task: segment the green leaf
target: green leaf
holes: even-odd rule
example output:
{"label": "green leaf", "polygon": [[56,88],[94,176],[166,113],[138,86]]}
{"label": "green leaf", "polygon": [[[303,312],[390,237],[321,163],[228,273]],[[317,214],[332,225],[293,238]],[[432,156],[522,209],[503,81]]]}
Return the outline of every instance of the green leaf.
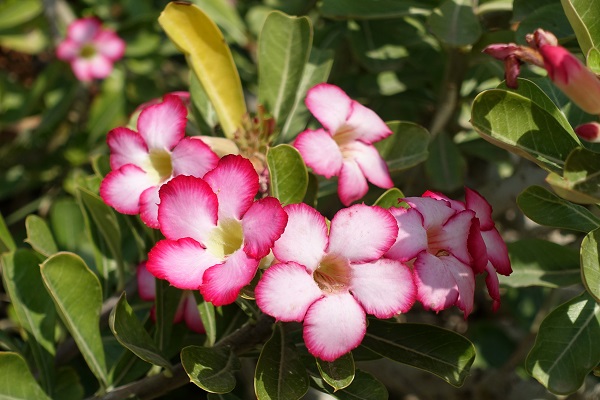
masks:
{"label": "green leaf", "polygon": [[600,74],[600,49],[598,48],[592,48],[588,51],[587,58],[587,65],[590,70],[596,74]]}
{"label": "green leaf", "polygon": [[248,40],[248,36],[244,22],[238,13],[234,3],[231,3],[226,0],[194,0],[193,2],[199,6],[214,22],[224,30],[225,35],[231,37],[239,46],[246,47]]}
{"label": "green leaf", "polygon": [[125,108],[126,104],[125,87],[126,81],[124,72],[118,69],[114,69],[112,73],[102,82],[101,87],[98,93],[94,98],[89,110],[89,116],[87,120],[87,130],[89,131],[88,142],[91,146],[96,143],[101,139],[103,141],[109,130],[114,127],[125,122],[126,120]]}
{"label": "green leaf", "polygon": [[399,189],[395,188],[391,188],[385,192],[375,201],[374,205],[382,207],[387,209],[395,207],[400,207],[399,200],[400,199],[405,197],[403,193]]}
{"label": "green leaf", "polygon": [[240,79],[230,50],[225,41],[221,32],[215,23],[195,5],[181,2],[171,2],[165,7],[158,20],[160,24],[174,44],[186,55],[188,62],[204,88],[214,107],[226,137],[233,138],[235,132],[241,125],[243,115],[247,113]]}
{"label": "green leaf", "polygon": [[535,222],[542,225],[565,229],[569,229],[584,232],[589,232],[600,227],[600,219],[586,208],[569,202],[540,186],[531,186],[521,193],[517,198],[517,204],[526,216]]}
{"label": "green leaf", "polygon": [[491,89],[479,94],[473,102],[471,122],[479,134],[486,140],[498,146],[530,160],[549,171],[561,174],[567,157],[579,144],[572,134],[563,127],[562,123],[533,99],[524,96],[518,93],[497,89]]}
{"label": "green leaf", "polygon": [[50,297],[45,289],[40,272],[40,264],[42,260],[39,255],[31,251],[23,249],[19,249],[14,252],[2,254],[2,265],[4,284],[20,323],[27,335],[28,342],[41,378],[42,384],[48,393],[52,393],[53,382],[55,377],[54,364],[55,347],[54,340],[55,331],[56,311]]}
{"label": "green leaf", "polygon": [[308,185],[308,172],[300,153],[292,146],[286,144],[282,144],[271,148],[267,151],[267,162],[270,178],[270,194],[275,197],[284,205],[302,202],[306,193]]}
{"label": "green leaf", "polygon": [[580,203],[594,204],[600,202],[600,155],[584,148],[576,148],[569,155],[566,161],[562,180],[554,179],[549,179],[548,182],[552,184],[557,193],[568,200]]}
{"label": "green leaf", "polygon": [[293,347],[287,344],[284,330],[281,324],[276,324],[272,336],[264,345],[256,367],[256,371],[254,379],[255,391],[258,400],[263,400],[267,399],[272,400],[290,400],[302,398],[307,392],[309,385],[308,376],[305,368]]}
{"label": "green leaf", "polygon": [[596,229],[588,234],[584,239],[581,246],[581,256],[582,276],[584,284],[588,292],[594,297],[596,301],[600,303],[600,255],[599,251],[600,241],[600,230]]}
{"label": "green leaf", "polygon": [[80,381],[79,375],[77,373],[74,368],[69,367],[65,367],[58,370],[57,383],[54,392],[53,398],[63,400],[80,400],[84,398],[84,388]]}
{"label": "green leaf", "polygon": [[394,171],[408,169],[428,159],[428,148],[430,143],[431,137],[428,131],[420,125],[409,122],[399,121],[386,122],[393,134],[374,144],[382,157],[387,163],[390,170]]}
{"label": "green leaf", "polygon": [[54,201],[50,210],[49,220],[57,245],[62,249],[73,251],[77,250],[83,239],[81,233],[85,228],[84,218],[82,214],[82,210],[72,198],[61,198]]}
{"label": "green leaf", "polygon": [[459,47],[469,45],[474,43],[478,40],[482,33],[482,29],[478,19],[474,12],[472,0],[445,0],[429,17],[428,22],[431,30],[439,39],[445,43],[455,47]]}
{"label": "green leaf", "polygon": [[384,357],[433,373],[454,386],[461,386],[468,375],[471,366],[475,358],[475,349],[472,343],[464,337],[454,332],[437,327],[423,324],[395,323],[373,319],[369,319],[369,326],[362,345]]}
{"label": "green leaf", "polygon": [[355,375],[355,365],[351,352],[331,362],[327,362],[317,358],[316,360],[320,375],[326,383],[333,387],[336,392],[349,386],[353,382]]}
{"label": "green leaf", "polygon": [[155,339],[159,349],[164,351],[170,343],[172,329],[175,316],[183,294],[183,291],[169,284],[166,280],[156,279],[155,314],[156,322]]}
{"label": "green leaf", "polygon": [[207,400],[241,400],[237,396],[231,393],[218,394],[214,393],[208,393],[207,398]]}
{"label": "green leaf", "polygon": [[268,15],[261,32],[258,43],[259,77],[258,100],[266,109],[275,120],[277,127],[282,128],[294,105],[305,66],[308,60],[312,41],[312,28],[308,17],[291,17],[276,11]]}
{"label": "green leaf", "polygon": [[193,383],[205,390],[212,393],[227,393],[234,389],[236,382],[234,371],[242,368],[239,360],[229,348],[210,348],[195,346],[189,346],[183,348],[181,352],[181,361],[184,368]]}
{"label": "green leaf", "polygon": [[198,311],[200,315],[202,322],[206,332],[206,339],[205,346],[211,347],[215,344],[217,335],[217,325],[215,309],[214,305],[210,302],[205,301],[198,291],[194,291],[194,295],[196,300]]}
{"label": "green leaf", "polygon": [[340,400],[385,400],[389,399],[389,394],[384,384],[379,381],[369,373],[360,370],[356,370],[353,382],[347,387],[342,390],[334,391],[322,380],[312,376],[313,381],[313,385],[321,391],[327,393]]}
{"label": "green leaf", "polygon": [[3,1],[0,5],[0,30],[2,30],[17,27],[31,20],[40,14],[43,10],[42,0],[20,0],[18,1]]}
{"label": "green leaf", "polygon": [[218,118],[215,110],[207,94],[199,80],[195,74],[191,74],[190,85],[190,94],[192,103],[199,113],[203,123],[205,123],[208,129],[213,130],[218,123]]}
{"label": "green leaf", "polygon": [[561,0],[564,11],[575,32],[580,46],[584,54],[587,54],[591,48],[595,47],[600,48],[600,24],[597,22],[600,21],[600,10],[596,2],[589,0]]}
{"label": "green leaf", "polygon": [[323,0],[321,7],[321,15],[326,18],[343,19],[384,19],[415,15],[427,15],[432,11],[420,2],[389,0],[363,0],[359,1],[337,0]]}
{"label": "green leaf", "polygon": [[8,251],[12,251],[16,250],[16,245],[7,227],[4,218],[0,212],[0,254]]}
{"label": "green leaf", "polygon": [[430,155],[425,164],[428,177],[433,187],[442,191],[452,191],[464,186],[464,178],[466,171],[466,163],[459,150],[458,147],[448,135],[440,132],[429,146],[429,151]]}
{"label": "green leaf", "polygon": [[107,375],[104,350],[100,333],[99,322],[102,305],[102,289],[97,277],[91,272],[80,257],[73,253],[60,252],[47,259],[42,265],[41,269],[44,283],[52,298],[62,320],[75,341],[86,362],[103,387],[107,387]]}
{"label": "green leaf", "polygon": [[109,319],[109,325],[111,330],[119,342],[124,346],[146,362],[163,367],[170,370],[172,365],[167,361],[162,353],[156,346],[153,340],[137,318],[133,312],[133,310],[127,301],[124,291],[111,313]]}
{"label": "green leaf", "polygon": [[561,287],[581,283],[581,271],[579,263],[579,255],[576,250],[550,242],[539,239],[524,239],[507,244],[513,272],[510,276],[499,275],[500,284],[512,287],[542,286],[549,287]]}
{"label": "green leaf", "polygon": [[552,2],[545,4],[541,4],[530,13],[524,20],[519,23],[515,33],[515,37],[517,44],[526,45],[526,35],[533,33],[536,29],[541,28],[553,33],[560,40],[563,38],[572,38],[574,33],[564,12],[559,2]]}
{"label": "green leaf", "polygon": [[27,236],[26,242],[30,244],[35,251],[47,257],[57,252],[58,250],[50,229],[44,219],[36,215],[28,215],[25,221]]}
{"label": "green leaf", "polygon": [[564,395],[575,392],[583,383],[585,378],[600,362],[600,341],[597,340],[600,335],[600,307],[589,293],[585,292],[554,309],[541,323],[535,343],[528,356],[525,364],[527,371],[551,392]]}
{"label": "green leaf", "polygon": [[37,383],[35,379],[29,370],[25,360],[19,354],[11,352],[0,352],[0,397],[9,400],[51,400]]}

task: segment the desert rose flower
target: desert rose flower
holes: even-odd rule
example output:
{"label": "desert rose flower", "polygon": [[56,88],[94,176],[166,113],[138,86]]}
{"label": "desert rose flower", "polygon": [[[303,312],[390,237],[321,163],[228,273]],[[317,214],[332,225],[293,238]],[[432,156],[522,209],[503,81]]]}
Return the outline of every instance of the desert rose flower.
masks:
{"label": "desert rose flower", "polygon": [[279,263],[273,265],[265,271],[255,290],[257,305],[266,313],[281,321],[292,321],[303,322],[303,337],[309,352],[322,360],[332,361],[349,352],[360,344],[366,332],[366,314],[371,314],[379,318],[389,318],[399,313],[409,311],[414,301],[416,292],[411,271],[406,265],[398,261],[380,258],[393,244],[399,230],[392,215],[385,209],[359,204],[340,211],[332,218],[329,231],[324,217],[305,203],[285,206],[288,217],[288,223],[284,233],[275,244],[273,252]]}
{"label": "desert rose flower", "polygon": [[389,188],[393,186],[386,164],[372,144],[389,136],[392,132],[382,120],[373,111],[353,100],[339,87],[324,83],[315,86],[308,91],[305,102],[310,111],[325,129],[307,130],[299,134],[294,143],[306,163],[314,172],[327,178],[338,176],[338,194],[343,204],[347,206],[364,196],[368,190],[367,181],[382,188]]}
{"label": "desert rose flower", "polygon": [[[174,318],[173,323],[178,323],[184,320],[188,328],[193,331],[201,334],[206,332],[198,311],[196,299],[191,291],[185,291],[177,308]],[[136,276],[138,287],[138,293],[141,300],[154,302],[156,297],[156,284],[155,277],[147,270],[145,261],[138,265],[136,272]],[[153,306],[151,310],[151,317],[155,321],[155,307]]]}
{"label": "desert rose flower", "polygon": [[125,51],[125,42],[112,31],[101,26],[101,22],[96,17],[89,17],[76,20],[70,24],[67,30],[67,36],[63,42],[61,42],[57,48],[57,57],[62,60],[69,62],[76,77],[81,81],[89,81],[95,78],[101,79],[107,77],[112,71],[114,62],[122,58]]}
{"label": "desert rose flower", "polygon": [[202,177],[207,172],[215,167],[219,157],[202,141],[185,136],[186,117],[187,113],[185,105],[180,98],[174,95],[166,95],[161,103],[148,106],[141,113],[137,121],[137,132],[125,127],[118,127],[109,132],[107,140],[110,151],[110,163],[112,170],[104,179],[100,187],[100,195],[106,203],[121,213],[133,215],[139,214],[144,223],[153,228],[159,228],[158,219],[159,188],[173,177],[181,174]]}
{"label": "desert rose flower", "polygon": [[254,201],[259,188],[258,177],[250,161],[241,156],[227,155],[221,159],[216,167],[202,178],[180,175],[161,187],[158,214],[160,229],[166,239],[158,242],[150,252],[147,267],[155,277],[169,281],[173,286],[183,289],[200,290],[205,300],[218,306],[233,303],[242,288],[250,282],[256,273],[260,260],[269,253],[273,244],[283,232],[287,221],[287,215],[276,198],[268,197]]}

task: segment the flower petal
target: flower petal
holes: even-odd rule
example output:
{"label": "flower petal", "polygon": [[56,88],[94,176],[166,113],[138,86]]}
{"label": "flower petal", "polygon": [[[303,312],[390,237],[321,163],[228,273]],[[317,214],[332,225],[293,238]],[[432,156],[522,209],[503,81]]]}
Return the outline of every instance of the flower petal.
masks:
{"label": "flower petal", "polygon": [[447,202],[451,208],[457,211],[462,211],[466,209],[466,205],[462,202],[457,200],[453,200],[442,194],[437,192],[433,192],[428,190],[422,194],[422,197],[426,197],[431,198],[438,200],[442,200]]}
{"label": "flower petal", "polygon": [[347,120],[346,125],[352,128],[354,138],[368,144],[381,140],[392,134],[392,132],[382,119],[372,110],[364,106],[356,101],[352,101],[351,106],[351,111]]}
{"label": "flower petal", "polygon": [[339,175],[342,165],[342,154],[338,146],[329,133],[322,129],[316,130],[307,130],[299,134],[294,142],[294,146],[300,153],[306,165],[313,169],[316,174],[325,176],[327,178]]}
{"label": "flower petal", "polygon": [[423,305],[425,309],[431,309],[437,312],[450,307],[455,304],[458,298],[458,288],[453,276],[448,269],[445,263],[439,258],[426,252],[422,252],[417,257],[414,263],[414,276],[417,289],[417,298]]}
{"label": "flower petal", "polygon": [[341,201],[345,206],[349,206],[353,202],[363,197],[368,192],[368,185],[365,177],[362,171],[358,165],[354,160],[347,160],[343,162],[338,181],[338,194]]}
{"label": "flower petal", "polygon": [[188,176],[180,175],[163,185],[160,190],[160,205],[158,211],[158,219],[162,233],[169,239],[177,239],[187,237],[193,238],[203,244],[209,233],[217,224],[217,210],[218,206],[217,197],[206,182],[199,178]]}
{"label": "flower petal", "polygon": [[350,293],[341,293],[321,298],[310,306],[305,316],[304,323],[303,337],[308,350],[311,354],[325,361],[333,361],[357,347],[361,342],[366,332],[366,317],[365,312]]}
{"label": "flower petal", "polygon": [[84,82],[92,80],[94,77],[92,70],[92,66],[89,59],[77,58],[71,61],[71,67],[77,79]]}
{"label": "flower petal", "polygon": [[79,56],[81,45],[73,40],[67,38],[62,42],[58,46],[56,50],[56,54],[59,59],[66,61],[70,61],[74,59]]}
{"label": "flower petal", "polygon": [[494,229],[482,232],[482,236],[485,243],[489,260],[492,264],[498,273],[508,276],[513,272],[510,264],[510,260],[508,256],[508,251],[505,243],[498,231],[494,227]]}
{"label": "flower petal", "polygon": [[187,120],[187,110],[183,102],[178,96],[167,94],[164,98],[163,102],[155,105],[149,106],[141,112],[137,122],[138,131],[147,144],[150,150],[155,149],[171,150],[184,137]]}
{"label": "flower petal", "polygon": [[499,280],[495,270],[491,263],[488,263],[486,267],[487,274],[485,280],[488,292],[490,296],[493,300],[493,304],[492,308],[494,312],[499,308],[501,303],[500,299],[499,284]]}
{"label": "flower petal", "polygon": [[154,186],[145,190],[140,196],[140,217],[145,224],[150,227],[154,229],[159,229],[160,225],[158,219],[158,205],[160,202],[159,192],[160,186]]}
{"label": "flower petal", "polygon": [[253,203],[253,204],[244,215],[242,220],[242,224],[244,240],[244,252],[249,256],[258,259],[265,257],[270,251],[274,243],[281,235],[285,229],[288,217],[286,213],[281,206],[278,200],[272,197],[267,197]]}
{"label": "flower petal", "polygon": [[469,209],[458,213],[450,217],[434,240],[430,234],[429,239],[429,248],[440,249],[446,250],[465,264],[470,265],[473,261],[469,252],[468,241],[475,213]]}
{"label": "flower petal", "polygon": [[423,217],[423,225],[427,231],[432,228],[438,228],[444,224],[452,216],[456,213],[456,210],[450,207],[450,203],[445,201],[427,197],[408,197],[403,200],[408,203],[411,207],[416,208],[420,212]]}
{"label": "flower petal", "polygon": [[101,24],[100,20],[94,17],[88,17],[75,20],[68,26],[67,31],[67,36],[71,39],[79,43],[83,43],[90,42],[101,28]]}
{"label": "flower petal", "polygon": [[398,261],[387,259],[382,259],[366,264],[357,264],[351,265],[352,273],[351,292],[367,313],[372,314],[379,318],[390,318],[401,312],[407,312],[412,306],[416,298],[416,289],[411,270],[405,265]]}
{"label": "flower petal", "polygon": [[480,223],[480,219],[474,218],[472,222],[467,242],[468,251],[472,260],[471,266],[475,273],[482,273],[484,270],[488,261],[488,256],[486,246],[481,234]]}
{"label": "flower petal", "polygon": [[171,159],[173,171],[173,176],[182,175],[190,175],[198,177],[202,177],[209,171],[215,168],[219,160],[218,156],[201,140],[185,137],[176,145],[171,154]]}
{"label": "flower petal", "polygon": [[385,257],[400,261],[407,261],[416,257],[418,253],[427,249],[428,242],[427,233],[423,226],[423,217],[419,211],[413,208],[407,209],[400,207],[395,208],[390,208],[389,210],[395,218],[399,228],[399,231],[395,242],[389,250],[385,253]]}
{"label": "flower petal", "polygon": [[206,331],[201,318],[193,292],[185,292],[182,300],[183,304],[183,318],[185,322],[187,327],[194,332],[202,334],[206,333]]}
{"label": "flower petal", "polygon": [[482,231],[486,231],[495,228],[494,222],[492,218],[492,206],[488,203],[484,197],[474,190],[465,187],[465,195],[466,207],[474,211],[477,217],[480,221],[480,226]]}
{"label": "flower petal", "polygon": [[97,55],[90,59],[89,60],[89,66],[91,73],[94,78],[103,79],[110,75],[113,69],[113,63],[108,59],[100,54]]}
{"label": "flower petal", "polygon": [[334,85],[325,83],[321,83],[308,90],[305,102],[308,109],[315,117],[327,130],[333,134],[344,125],[350,114],[352,101],[342,89]]}
{"label": "flower petal", "polygon": [[322,293],[315,281],[305,267],[293,262],[275,264],[268,268],[261,278],[255,290],[256,300],[257,304],[262,311],[272,316],[281,321],[294,321],[301,322],[304,318],[309,306],[322,297]]}
{"label": "flower petal", "polygon": [[94,42],[98,51],[105,57],[113,61],[117,60],[123,57],[125,50],[126,45],[124,40],[119,37],[115,32],[106,29],[102,29],[96,36],[94,39]]}
{"label": "flower petal", "polygon": [[205,272],[202,285],[200,291],[206,301],[212,302],[215,306],[219,306],[233,303],[236,299],[241,289],[252,281],[258,267],[259,261],[253,258],[249,258],[243,250],[238,250],[229,256],[224,263],[210,268]]}
{"label": "flower petal", "polygon": [[143,170],[136,166],[131,164],[127,164],[118,169],[107,174],[100,186],[100,195],[106,204],[113,207],[119,212],[125,214],[134,215],[139,213],[139,207],[140,197],[143,191],[154,185],[149,177]]}
{"label": "flower petal", "polygon": [[141,167],[149,161],[148,149],[144,140],[138,133],[125,127],[118,127],[110,131],[107,136],[107,141],[110,151],[110,165],[113,170],[117,169],[126,164],[133,164]]}
{"label": "flower petal", "polygon": [[155,277],[147,270],[146,266],[146,262],[142,262],[137,266],[136,273],[136,277],[138,289],[138,294],[141,300],[146,301],[154,301],[156,296],[156,284]]}
{"label": "flower petal", "polygon": [[364,175],[368,181],[377,186],[383,188],[390,188],[394,185],[389,174],[387,165],[374,146],[357,141],[344,145],[342,151],[345,157],[346,156],[351,153],[351,156],[356,162]]}
{"label": "flower petal", "polygon": [[239,155],[227,155],[220,160],[216,168],[209,172],[204,176],[204,180],[208,183],[218,198],[219,206],[218,212],[219,220],[233,218],[240,220],[253,203],[259,188],[258,176],[254,168],[249,160]]}
{"label": "flower petal", "polygon": [[155,277],[166,280],[172,285],[181,289],[197,290],[202,284],[204,274],[207,269],[221,262],[204,249],[199,243],[190,238],[185,238],[175,241],[166,239],[158,242],[151,250],[148,255],[147,268]]}
{"label": "flower petal", "polygon": [[398,232],[398,226],[395,219],[389,211],[380,207],[357,204],[337,212],[331,221],[329,246],[327,252],[345,257],[351,262],[362,263],[374,261],[382,256],[395,242]]}
{"label": "flower petal", "polygon": [[325,219],[317,210],[303,203],[287,205],[284,209],[288,216],[287,224],[283,233],[279,239],[274,243],[273,252],[277,260],[285,262],[295,262],[304,266],[310,271],[314,271],[325,254],[325,250],[328,244],[328,230]]}

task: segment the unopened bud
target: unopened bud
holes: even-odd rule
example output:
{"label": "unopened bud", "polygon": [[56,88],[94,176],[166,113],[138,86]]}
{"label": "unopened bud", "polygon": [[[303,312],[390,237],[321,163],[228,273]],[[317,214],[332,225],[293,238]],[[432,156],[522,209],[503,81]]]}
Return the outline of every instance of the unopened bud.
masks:
{"label": "unopened bud", "polygon": [[580,125],[575,128],[575,133],[581,138],[587,141],[594,142],[600,142],[600,124],[597,122],[591,122]]}

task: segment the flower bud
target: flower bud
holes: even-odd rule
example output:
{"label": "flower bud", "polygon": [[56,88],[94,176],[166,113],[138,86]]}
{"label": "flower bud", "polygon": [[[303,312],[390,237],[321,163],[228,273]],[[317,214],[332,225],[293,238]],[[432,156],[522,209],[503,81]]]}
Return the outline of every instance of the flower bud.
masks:
{"label": "flower bud", "polygon": [[587,141],[594,142],[600,142],[600,124],[597,122],[591,122],[580,125],[575,128],[575,133],[581,138]]}

